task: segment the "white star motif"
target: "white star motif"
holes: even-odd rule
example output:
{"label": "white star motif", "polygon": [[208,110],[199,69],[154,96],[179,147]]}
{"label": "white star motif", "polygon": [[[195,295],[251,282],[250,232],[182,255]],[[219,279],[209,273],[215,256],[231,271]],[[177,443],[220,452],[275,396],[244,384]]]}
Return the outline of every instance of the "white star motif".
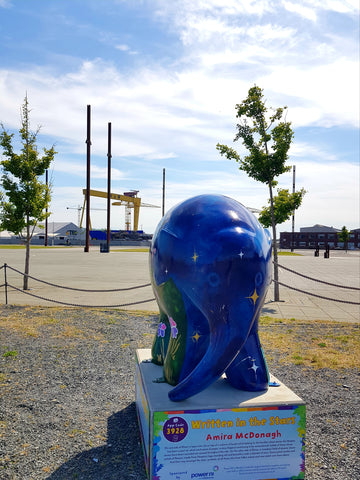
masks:
{"label": "white star motif", "polygon": [[237,255],[240,256],[241,260],[243,258],[244,254],[242,251]]}
{"label": "white star motif", "polygon": [[256,378],[257,373],[257,369],[260,367],[256,365],[256,361],[253,357],[251,360],[253,362],[251,367],[250,366],[249,370],[252,369],[254,371],[255,377]]}

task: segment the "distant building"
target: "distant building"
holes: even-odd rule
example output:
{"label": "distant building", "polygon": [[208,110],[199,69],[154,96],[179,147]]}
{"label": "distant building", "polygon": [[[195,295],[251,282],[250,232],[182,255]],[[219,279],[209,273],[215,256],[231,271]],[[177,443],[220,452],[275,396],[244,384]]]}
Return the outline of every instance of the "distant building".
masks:
{"label": "distant building", "polygon": [[[48,245],[62,245],[81,244],[81,240],[83,243],[85,238],[85,233],[84,229],[81,229],[71,222],[48,222],[47,237],[48,235]],[[44,245],[46,232],[45,231],[45,224],[39,224],[39,226],[35,227],[31,243],[33,245]],[[13,244],[17,244],[21,243],[21,239],[19,236],[3,230],[0,235],[0,243]]]}
{"label": "distant building", "polygon": [[[295,248],[298,249],[305,248],[314,249],[318,247],[322,250],[328,246],[331,249],[340,249],[344,248],[344,243],[339,240],[338,234],[341,230],[331,227],[317,224],[311,227],[306,227],[300,228],[300,232],[280,232],[280,248],[285,249]],[[350,231],[350,237],[347,248],[350,249],[360,249],[360,228]]]}
{"label": "distant building", "polygon": [[[48,227],[47,231],[48,239],[48,244],[61,245],[76,243],[85,238],[84,229],[81,229],[71,222],[48,222]],[[33,236],[32,243],[39,243],[43,244],[45,240],[45,224],[40,224],[35,228]]]}

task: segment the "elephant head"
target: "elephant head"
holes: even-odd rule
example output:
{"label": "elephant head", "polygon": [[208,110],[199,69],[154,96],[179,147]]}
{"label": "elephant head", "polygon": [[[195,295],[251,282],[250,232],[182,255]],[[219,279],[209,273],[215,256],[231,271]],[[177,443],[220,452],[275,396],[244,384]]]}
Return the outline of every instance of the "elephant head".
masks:
{"label": "elephant head", "polygon": [[169,399],[176,401],[183,400],[205,389],[225,372],[231,384],[237,388],[257,391],[266,389],[268,384],[268,374],[257,333],[258,319],[270,280],[271,239],[253,215],[243,205],[228,197],[220,195],[201,195],[189,199],[171,209],[162,219],[155,232],[150,250],[150,264],[151,280],[160,311],[160,322],[152,350],[152,361],[163,366],[165,381],[176,387],[169,392]]}

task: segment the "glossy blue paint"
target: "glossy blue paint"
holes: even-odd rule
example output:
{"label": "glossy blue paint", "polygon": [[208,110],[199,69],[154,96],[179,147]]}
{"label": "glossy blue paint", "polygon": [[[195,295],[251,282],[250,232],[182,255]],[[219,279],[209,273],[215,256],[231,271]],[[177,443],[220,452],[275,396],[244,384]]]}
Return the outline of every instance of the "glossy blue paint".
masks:
{"label": "glossy blue paint", "polygon": [[[176,387],[169,392],[170,400],[179,401],[188,398],[203,390],[215,381],[225,372],[231,384],[236,388],[254,391],[265,390],[268,386],[268,373],[258,337],[258,319],[271,278],[270,268],[271,252],[270,236],[261,226],[253,214],[238,202],[228,197],[219,195],[201,195],[189,199],[171,209],[163,218],[156,229],[150,250],[150,269],[153,288],[158,301],[162,320],[168,318],[168,324],[159,328],[154,340],[153,355],[155,363],[164,363],[164,379]],[[166,328],[173,334],[163,335]],[[161,335],[167,339],[166,344],[162,340]]]}

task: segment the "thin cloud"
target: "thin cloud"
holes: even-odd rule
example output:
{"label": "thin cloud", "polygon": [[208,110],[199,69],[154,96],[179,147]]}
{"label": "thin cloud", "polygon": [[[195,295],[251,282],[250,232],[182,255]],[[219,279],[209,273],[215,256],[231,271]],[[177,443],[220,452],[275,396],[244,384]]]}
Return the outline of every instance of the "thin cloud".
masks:
{"label": "thin cloud", "polygon": [[296,3],[288,1],[283,1],[285,2],[281,2],[287,11],[295,13],[308,20],[310,20],[314,22],[317,20],[317,16],[316,11],[314,8],[307,7],[296,2]]}
{"label": "thin cloud", "polygon": [[138,53],[138,52],[131,49],[128,45],[124,44],[118,44],[120,45],[115,45],[115,47],[116,49],[126,53],[130,55],[137,55]]}
{"label": "thin cloud", "polygon": [[[53,170],[56,172],[68,173],[71,172],[71,175],[78,176],[85,178],[86,172],[86,167],[85,162],[81,163],[75,162],[69,162],[63,159],[59,159],[55,157],[55,160],[53,166]],[[91,175],[93,179],[106,179],[108,175],[107,168],[98,166],[93,164],[91,166]],[[118,180],[122,180],[125,176],[123,172],[115,168],[111,168],[111,177],[114,181]]]}

